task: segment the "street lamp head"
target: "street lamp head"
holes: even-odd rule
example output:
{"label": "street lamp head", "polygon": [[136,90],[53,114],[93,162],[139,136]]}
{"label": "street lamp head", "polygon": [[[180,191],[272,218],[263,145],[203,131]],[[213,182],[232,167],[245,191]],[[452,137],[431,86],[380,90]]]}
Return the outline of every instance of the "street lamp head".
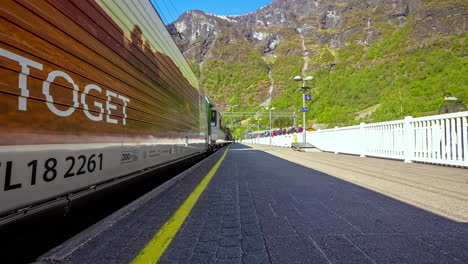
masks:
{"label": "street lamp head", "polygon": [[296,76],[292,79],[295,81],[303,81],[302,77],[300,76]]}
{"label": "street lamp head", "polygon": [[308,76],[303,80],[306,81],[310,81],[314,79],[314,77],[312,76]]}

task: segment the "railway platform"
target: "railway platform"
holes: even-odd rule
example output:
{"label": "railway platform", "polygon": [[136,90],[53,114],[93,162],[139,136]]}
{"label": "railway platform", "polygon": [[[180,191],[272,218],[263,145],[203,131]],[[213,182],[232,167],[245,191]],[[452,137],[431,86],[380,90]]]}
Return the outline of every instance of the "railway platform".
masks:
{"label": "railway platform", "polygon": [[234,144],[217,152],[198,164],[39,258],[36,263],[270,263],[468,263],[468,173],[465,169],[419,164],[407,164],[402,162],[329,153],[299,152],[283,148],[253,145]]}

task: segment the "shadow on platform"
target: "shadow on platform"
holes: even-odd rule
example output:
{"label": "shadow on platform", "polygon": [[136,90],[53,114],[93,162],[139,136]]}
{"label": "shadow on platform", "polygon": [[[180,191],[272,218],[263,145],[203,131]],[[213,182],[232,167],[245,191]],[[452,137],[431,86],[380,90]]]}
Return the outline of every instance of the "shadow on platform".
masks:
{"label": "shadow on platform", "polygon": [[[182,252],[185,260],[218,260],[226,258],[238,259],[245,263],[394,263],[459,263],[468,262],[468,224],[453,221],[365,188],[312,169],[285,160],[264,152],[239,144],[233,144],[224,162],[164,256],[167,261],[179,260]],[[193,241],[190,247],[180,241]]]}

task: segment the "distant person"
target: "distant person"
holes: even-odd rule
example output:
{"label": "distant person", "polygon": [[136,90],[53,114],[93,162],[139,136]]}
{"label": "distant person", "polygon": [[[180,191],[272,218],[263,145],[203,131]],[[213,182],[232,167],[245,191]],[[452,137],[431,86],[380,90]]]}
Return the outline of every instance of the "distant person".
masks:
{"label": "distant person", "polygon": [[298,133],[302,133],[303,131],[303,129],[301,125],[300,125],[297,131]]}
{"label": "distant person", "polygon": [[439,110],[439,114],[443,114],[450,113],[458,112],[467,111],[467,109],[466,105],[455,97],[453,97],[451,93],[445,93],[444,95],[444,99],[445,99],[440,106]]}

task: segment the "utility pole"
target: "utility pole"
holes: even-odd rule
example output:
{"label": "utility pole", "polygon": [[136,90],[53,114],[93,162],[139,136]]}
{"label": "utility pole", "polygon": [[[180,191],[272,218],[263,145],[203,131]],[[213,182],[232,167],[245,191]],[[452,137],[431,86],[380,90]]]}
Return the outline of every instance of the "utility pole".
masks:
{"label": "utility pole", "polygon": [[309,81],[315,79],[311,76],[307,76],[306,78],[302,78],[301,76],[297,76],[293,78],[296,81],[302,81],[302,87],[299,88],[299,91],[302,91],[303,107],[302,105],[303,119],[303,142],[306,143],[306,115],[307,109],[305,103],[306,99],[305,96],[306,96],[305,92],[311,89],[310,87],[306,87],[305,84],[306,81]]}
{"label": "utility pole", "polygon": [[276,107],[268,107],[270,108],[266,108],[264,109],[271,111],[269,112],[270,116],[269,114],[269,120],[270,118],[269,122],[270,128],[269,126],[270,134],[270,147],[272,144],[272,110],[276,109],[274,108]]}

